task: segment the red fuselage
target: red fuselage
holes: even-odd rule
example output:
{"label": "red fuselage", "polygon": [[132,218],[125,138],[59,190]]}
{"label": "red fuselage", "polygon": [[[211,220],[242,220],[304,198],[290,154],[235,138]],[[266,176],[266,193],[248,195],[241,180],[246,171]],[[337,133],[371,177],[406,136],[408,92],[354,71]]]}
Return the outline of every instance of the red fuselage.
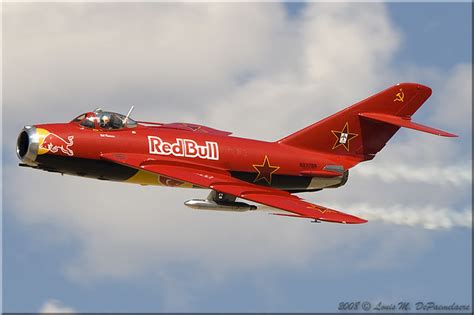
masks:
{"label": "red fuselage", "polygon": [[[107,153],[134,153],[147,155],[151,158],[164,158],[174,161],[190,162],[228,171],[236,178],[259,185],[270,186],[294,192],[319,190],[323,188],[340,186],[346,182],[348,173],[332,174],[322,169],[329,165],[341,165],[346,169],[345,160],[335,155],[319,153],[288,146],[274,142],[266,142],[229,136],[225,133],[200,131],[202,129],[179,129],[179,124],[172,124],[172,128],[160,125],[150,126],[138,124],[133,128],[112,129],[90,128],[82,126],[77,122],[60,124],[47,124],[35,125],[32,129],[38,139],[37,149],[33,147],[28,150],[37,150],[36,154],[32,152],[34,159],[27,160],[19,153],[20,158],[31,166],[50,171],[99,179],[121,181],[141,184],[191,187],[195,186],[116,164],[101,159],[101,155]],[[19,136],[18,147],[28,145],[20,141],[28,141],[27,137]]]}

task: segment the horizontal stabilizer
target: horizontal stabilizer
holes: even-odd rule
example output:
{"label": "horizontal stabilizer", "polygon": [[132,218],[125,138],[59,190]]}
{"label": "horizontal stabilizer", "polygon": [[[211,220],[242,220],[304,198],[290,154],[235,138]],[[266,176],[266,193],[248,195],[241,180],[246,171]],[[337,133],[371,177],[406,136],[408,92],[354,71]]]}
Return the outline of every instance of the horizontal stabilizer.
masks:
{"label": "horizontal stabilizer", "polygon": [[436,135],[440,136],[449,137],[457,137],[457,135],[444,131],[413,122],[408,118],[393,115],[378,113],[369,113],[359,113],[359,116],[386,123],[400,127],[404,127]]}

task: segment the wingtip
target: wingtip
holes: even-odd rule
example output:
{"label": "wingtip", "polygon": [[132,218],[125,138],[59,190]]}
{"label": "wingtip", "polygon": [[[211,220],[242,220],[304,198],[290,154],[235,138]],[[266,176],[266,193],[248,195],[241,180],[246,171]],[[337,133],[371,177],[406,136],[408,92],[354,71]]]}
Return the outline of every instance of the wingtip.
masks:
{"label": "wingtip", "polygon": [[[434,134],[438,136],[447,137],[460,137],[456,134],[455,134],[445,131],[441,130],[437,130],[438,131],[437,133],[431,132]],[[435,130],[437,129],[433,129]]]}
{"label": "wingtip", "polygon": [[363,224],[368,222],[368,220],[360,218],[356,218],[358,219],[358,221],[353,223],[357,224]]}
{"label": "wingtip", "polygon": [[335,216],[323,216],[319,218],[319,220],[336,223],[349,224],[361,224],[366,223],[369,221],[352,215],[342,213],[338,212],[340,213]]}
{"label": "wingtip", "polygon": [[366,223],[369,221],[364,219],[353,215],[347,214],[345,218],[345,223],[348,224],[361,224]]}
{"label": "wingtip", "polygon": [[344,222],[342,223],[351,224],[363,224],[368,222],[369,221],[355,216],[351,216],[353,217],[349,220],[347,220]]}
{"label": "wingtip", "polygon": [[446,137],[450,137],[455,138],[460,136],[458,135],[446,132],[443,133],[438,135],[441,136]]}

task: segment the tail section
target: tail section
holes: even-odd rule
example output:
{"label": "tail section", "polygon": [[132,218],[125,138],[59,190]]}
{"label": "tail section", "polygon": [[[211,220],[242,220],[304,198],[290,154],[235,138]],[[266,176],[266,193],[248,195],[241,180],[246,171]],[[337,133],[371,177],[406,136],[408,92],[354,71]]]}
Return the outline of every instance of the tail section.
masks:
{"label": "tail section", "polygon": [[418,124],[411,121],[411,117],[431,95],[431,89],[420,84],[412,83],[400,83],[374,95],[351,106],[278,141],[280,143],[309,150],[357,157],[362,160],[370,160],[380,151],[401,126],[442,136],[455,137],[455,135],[436,129]]}

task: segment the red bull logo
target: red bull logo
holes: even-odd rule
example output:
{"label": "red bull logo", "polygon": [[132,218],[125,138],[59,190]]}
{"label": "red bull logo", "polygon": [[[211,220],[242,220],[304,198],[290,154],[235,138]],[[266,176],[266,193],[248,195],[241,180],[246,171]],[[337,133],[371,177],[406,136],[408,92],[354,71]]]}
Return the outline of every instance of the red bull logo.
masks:
{"label": "red bull logo", "polygon": [[67,155],[72,156],[74,155],[73,149],[69,148],[73,146],[73,142],[74,136],[68,136],[68,142],[61,137],[53,133],[49,133],[43,137],[43,141],[40,146],[40,151],[42,148],[43,153],[49,152],[56,153],[59,151]]}
{"label": "red bull logo", "polygon": [[148,136],[149,148],[149,154],[168,155],[172,155],[180,157],[200,158],[202,159],[219,160],[219,150],[218,143],[206,141],[205,145],[201,145],[197,144],[194,140],[186,139],[181,139],[177,138],[175,143],[169,143],[156,136]]}

